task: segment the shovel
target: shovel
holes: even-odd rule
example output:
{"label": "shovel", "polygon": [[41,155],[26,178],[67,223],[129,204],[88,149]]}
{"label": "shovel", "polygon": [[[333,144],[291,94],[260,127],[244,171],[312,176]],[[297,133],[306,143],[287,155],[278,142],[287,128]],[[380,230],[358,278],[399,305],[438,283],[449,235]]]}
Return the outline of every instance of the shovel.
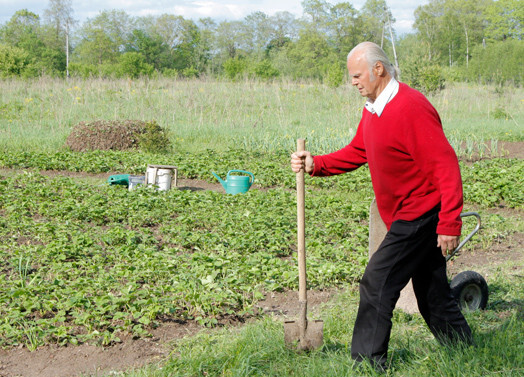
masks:
{"label": "shovel", "polygon": [[[299,278],[299,317],[297,321],[284,321],[284,339],[287,346],[291,347],[295,347],[299,350],[311,350],[320,347],[323,343],[323,320],[307,321],[307,294],[305,240],[305,203],[304,168],[296,174],[297,192],[297,234],[298,238],[297,242],[298,254]],[[297,151],[301,151],[305,150],[305,139],[297,139]]]}

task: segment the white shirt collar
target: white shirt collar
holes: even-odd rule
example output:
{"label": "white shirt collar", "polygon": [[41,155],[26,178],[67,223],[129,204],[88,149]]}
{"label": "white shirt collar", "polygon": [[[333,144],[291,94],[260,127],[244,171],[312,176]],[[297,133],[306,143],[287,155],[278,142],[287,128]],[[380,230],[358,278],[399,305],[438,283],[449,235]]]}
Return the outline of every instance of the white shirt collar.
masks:
{"label": "white shirt collar", "polygon": [[398,93],[399,89],[399,82],[393,77],[388,84],[376,99],[373,103],[369,98],[365,104],[365,108],[370,112],[380,117],[385,107],[394,97]]}

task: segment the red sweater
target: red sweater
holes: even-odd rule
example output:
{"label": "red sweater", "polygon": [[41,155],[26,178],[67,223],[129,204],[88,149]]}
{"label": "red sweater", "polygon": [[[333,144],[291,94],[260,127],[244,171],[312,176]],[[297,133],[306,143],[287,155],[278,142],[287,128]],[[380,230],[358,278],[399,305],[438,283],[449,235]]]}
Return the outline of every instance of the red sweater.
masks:
{"label": "red sweater", "polygon": [[438,113],[428,100],[419,92],[400,82],[399,92],[386,106],[380,118],[365,109],[355,136],[349,145],[335,152],[320,156],[314,156],[314,169],[311,176],[326,176],[339,174],[353,170],[368,162],[379,212],[388,229],[395,220],[414,220],[438,205],[441,205],[437,234],[456,236],[460,235],[462,222],[460,216],[463,204],[462,183],[457,157],[444,134]]}

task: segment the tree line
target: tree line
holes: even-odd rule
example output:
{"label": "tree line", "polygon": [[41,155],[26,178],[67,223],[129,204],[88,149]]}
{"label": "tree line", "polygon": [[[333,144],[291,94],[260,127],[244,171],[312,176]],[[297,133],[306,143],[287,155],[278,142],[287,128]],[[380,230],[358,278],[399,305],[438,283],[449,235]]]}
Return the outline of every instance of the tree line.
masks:
{"label": "tree line", "polygon": [[18,76],[27,77],[44,75],[88,77],[92,76],[115,77],[163,76],[180,77],[217,76],[232,79],[243,77],[305,79],[317,79],[335,87],[343,81],[346,55],[359,42],[367,40],[380,44],[399,66],[402,80],[426,90],[439,89],[447,79],[522,84],[524,4],[519,0],[431,0],[415,10],[414,33],[397,36],[394,29],[395,20],[385,0],[367,0],[362,9],[356,10],[349,1],[332,4],[325,0],[306,0],[302,2],[303,14],[299,18],[288,12],[278,12],[271,16],[256,11],[241,20],[218,22],[209,17],[194,21],[175,14],[164,14],[157,16],[133,17],[122,10],[104,11],[80,24],[75,19],[71,0],[51,0],[42,17],[26,9],[18,10],[0,29],[0,77]]}

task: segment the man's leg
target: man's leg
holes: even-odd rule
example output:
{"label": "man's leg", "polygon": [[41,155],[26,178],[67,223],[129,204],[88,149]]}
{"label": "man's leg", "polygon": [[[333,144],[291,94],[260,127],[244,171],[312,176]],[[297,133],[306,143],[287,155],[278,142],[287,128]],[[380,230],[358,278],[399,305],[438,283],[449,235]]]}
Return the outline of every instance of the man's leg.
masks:
{"label": "man's leg", "polygon": [[442,256],[440,248],[436,247],[436,235],[434,239],[428,246],[429,252],[413,276],[413,286],[420,312],[434,336],[442,343],[453,342],[460,340],[468,343],[472,343],[472,337],[471,330],[461,312],[456,301],[452,295],[447,278],[445,258]]}
{"label": "man's leg", "polygon": [[427,236],[423,230],[427,224],[427,218],[411,221],[397,221],[393,223],[383,242],[371,258],[365,271],[360,284],[360,302],[353,333],[351,354],[353,358],[359,361],[367,359],[378,366],[384,367],[387,357],[387,351],[392,325],[391,321],[392,313],[401,291],[413,275],[424,256],[424,246],[427,242]]}

